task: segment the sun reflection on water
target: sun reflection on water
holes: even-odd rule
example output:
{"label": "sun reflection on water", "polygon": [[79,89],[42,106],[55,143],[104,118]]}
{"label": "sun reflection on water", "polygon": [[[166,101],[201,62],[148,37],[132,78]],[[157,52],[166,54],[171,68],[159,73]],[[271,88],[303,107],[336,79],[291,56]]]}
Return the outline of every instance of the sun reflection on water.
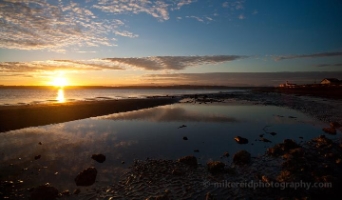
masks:
{"label": "sun reflection on water", "polygon": [[61,87],[58,91],[58,93],[56,99],[59,103],[61,103],[65,102],[64,91]]}

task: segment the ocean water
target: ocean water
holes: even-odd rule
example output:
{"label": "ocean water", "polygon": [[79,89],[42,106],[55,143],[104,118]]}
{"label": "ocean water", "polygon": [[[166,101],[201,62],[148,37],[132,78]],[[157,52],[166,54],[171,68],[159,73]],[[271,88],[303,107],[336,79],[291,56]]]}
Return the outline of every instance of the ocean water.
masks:
{"label": "ocean water", "polygon": [[[180,103],[176,104],[114,114],[52,125],[28,128],[1,133],[0,148],[0,176],[5,180],[23,180],[23,188],[35,187],[48,182],[62,192],[67,189],[73,191],[76,187],[74,179],[79,172],[94,165],[98,171],[97,181],[92,187],[82,188],[81,199],[96,199],[99,191],[103,188],[109,187],[121,178],[123,174],[128,172],[135,159],[144,160],[148,158],[159,159],[176,159],[189,155],[195,155],[200,164],[204,165],[208,160],[219,160],[229,165],[233,154],[242,149],[249,151],[254,157],[264,154],[266,149],[288,138],[300,143],[322,134],[322,128],[328,125],[295,110],[273,106],[253,105],[207,104],[193,104]],[[90,158],[93,153],[103,153],[106,157],[106,162],[98,163]],[[245,137],[249,140],[249,144],[237,144],[234,140],[235,135]],[[258,140],[260,134],[271,141],[269,144]],[[225,152],[230,152],[230,157],[222,157]],[[35,155],[41,155],[40,159],[34,160]],[[339,133],[335,136],[326,136],[332,138],[338,137]],[[276,135],[268,134],[275,131]],[[189,140],[182,140],[185,136]],[[187,127],[180,128],[183,124]]]}
{"label": "ocean water", "polygon": [[144,98],[150,96],[167,96],[165,95],[174,96],[188,94],[205,94],[222,92],[245,91],[240,89],[131,89],[109,88],[67,88],[63,89],[55,88],[33,88],[17,87],[19,88],[10,87],[8,88],[4,87],[0,89],[0,106],[9,105],[23,105],[28,104],[51,103],[58,102],[56,103],[75,101],[85,100],[90,101],[112,99],[139,98]]}

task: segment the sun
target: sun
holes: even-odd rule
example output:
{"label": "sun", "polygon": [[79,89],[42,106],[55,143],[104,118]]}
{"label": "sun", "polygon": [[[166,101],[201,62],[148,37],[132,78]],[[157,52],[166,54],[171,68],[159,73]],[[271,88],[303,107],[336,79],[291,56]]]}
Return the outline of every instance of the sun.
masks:
{"label": "sun", "polygon": [[60,77],[55,77],[52,82],[52,85],[56,87],[62,87],[67,86],[68,83],[66,78],[64,77],[58,76]]}

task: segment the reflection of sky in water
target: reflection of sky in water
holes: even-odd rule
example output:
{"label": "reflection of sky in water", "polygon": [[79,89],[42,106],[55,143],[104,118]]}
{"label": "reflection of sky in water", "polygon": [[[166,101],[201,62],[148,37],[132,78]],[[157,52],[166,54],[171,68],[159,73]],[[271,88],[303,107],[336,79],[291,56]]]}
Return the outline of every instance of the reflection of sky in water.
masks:
{"label": "reflection of sky in water", "polygon": [[[255,156],[263,154],[267,148],[287,138],[291,138],[300,143],[299,136],[306,140],[324,133],[320,130],[325,125],[297,111],[271,106],[237,105],[203,105],[175,104],[142,110],[115,114],[94,118],[53,125],[18,130],[5,133],[1,133],[0,150],[0,177],[12,176],[34,185],[49,182],[61,190],[75,188],[74,178],[79,172],[88,167],[95,166],[99,171],[97,179],[101,183],[108,185],[125,172],[134,159],[158,158],[175,159],[187,155],[195,155],[202,164],[211,159],[230,162],[230,159],[221,159],[222,154],[227,151],[232,155],[239,150],[244,149],[250,152]],[[273,143],[265,143],[256,141],[266,125],[269,132],[277,132],[276,137],[266,133],[265,137]],[[102,164],[97,163],[90,158],[93,153],[104,153],[108,159]],[[238,135],[249,139],[249,144],[239,145],[232,139]],[[40,154],[42,158],[34,161],[34,156]],[[185,123],[186,128],[177,128]],[[189,137],[187,141],[182,140],[184,136]],[[199,153],[194,153],[195,149],[199,149]],[[288,118],[293,115],[298,118]],[[38,145],[39,141],[44,145]],[[125,164],[120,163],[125,160]]]}
{"label": "reflection of sky in water", "polygon": [[61,87],[58,91],[56,100],[60,103],[61,103],[65,102],[64,91]]}

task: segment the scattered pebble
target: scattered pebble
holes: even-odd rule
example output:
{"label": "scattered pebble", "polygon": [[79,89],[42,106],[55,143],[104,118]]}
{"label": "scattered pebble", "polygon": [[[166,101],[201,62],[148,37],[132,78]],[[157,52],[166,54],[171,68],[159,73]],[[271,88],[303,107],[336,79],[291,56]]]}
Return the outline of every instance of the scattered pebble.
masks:
{"label": "scattered pebble", "polygon": [[102,154],[93,154],[91,157],[92,159],[100,163],[102,163],[106,160],[106,156]]}
{"label": "scattered pebble", "polygon": [[242,144],[247,144],[248,143],[248,139],[247,138],[239,137],[241,136],[236,136],[234,139],[237,143]]}
{"label": "scattered pebble", "polygon": [[183,140],[187,140],[189,139],[185,136],[184,135]]}
{"label": "scattered pebble", "polygon": [[188,127],[186,125],[182,125],[177,128],[183,128]]}
{"label": "scattered pebble", "polygon": [[73,193],[73,194],[77,195],[82,191],[78,188],[74,190]]}
{"label": "scattered pebble", "polygon": [[274,136],[278,133],[273,132],[269,133],[273,136]]}

